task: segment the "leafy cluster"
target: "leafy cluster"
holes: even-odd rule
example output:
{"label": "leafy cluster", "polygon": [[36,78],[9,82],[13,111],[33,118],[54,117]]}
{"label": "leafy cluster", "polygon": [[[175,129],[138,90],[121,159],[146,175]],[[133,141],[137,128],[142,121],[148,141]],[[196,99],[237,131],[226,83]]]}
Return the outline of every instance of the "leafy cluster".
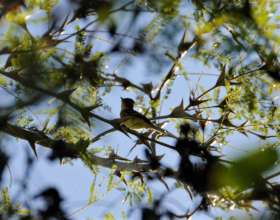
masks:
{"label": "leafy cluster", "polygon": [[[95,177],[91,187],[87,206],[93,205],[101,198],[97,190],[96,178],[101,172],[101,168],[108,168],[106,194],[116,190],[122,192],[124,201],[132,207],[137,206],[141,211],[142,219],[164,219],[189,218],[197,212],[208,213],[211,208],[221,208],[228,212],[233,208],[245,210],[249,213],[254,209],[255,201],[261,201],[269,219],[278,219],[280,214],[279,181],[275,180],[278,176],[280,125],[279,95],[280,67],[278,56],[280,38],[278,29],[280,4],[278,0],[265,1],[249,0],[212,0],[172,1],[168,0],[96,1],[77,0],[59,1],[14,0],[0,2],[1,36],[0,56],[1,60],[0,77],[1,94],[12,101],[0,105],[0,128],[2,145],[12,146],[9,139],[16,138],[27,141],[38,160],[37,148],[48,148],[51,152],[47,159],[51,162],[69,163],[73,160],[81,160],[92,172]],[[31,200],[40,199],[45,202],[45,208],[32,207],[29,199],[19,200],[9,194],[9,189],[3,187],[0,202],[0,219],[73,219],[62,208],[62,199],[57,189],[48,188],[33,196]],[[108,112],[117,107],[105,102],[108,96],[121,97],[117,88],[122,88],[122,93],[135,98],[137,108],[153,123],[159,127],[168,124],[162,135],[148,129],[142,132],[125,127],[121,118],[108,118]],[[245,136],[259,143],[253,152],[236,159],[225,154],[230,138]],[[173,191],[184,190],[192,201],[198,198],[200,202],[193,210],[187,207],[184,214],[165,207],[165,202]],[[114,141],[109,145],[99,141],[115,132],[119,132],[119,140],[127,152],[118,154]],[[29,186],[28,179],[35,159],[27,154],[25,176],[20,185],[23,193]],[[0,185],[9,159],[4,147],[0,153]],[[154,196],[150,184],[155,182],[162,186],[163,191],[160,196]],[[141,82],[135,80],[137,62],[143,62]],[[189,84],[188,93],[178,90],[177,81]],[[133,157],[129,155],[136,147],[144,151]],[[167,165],[171,157],[177,157],[178,165]],[[37,22],[46,28],[41,34],[36,28]],[[114,219],[114,215],[110,212],[105,214],[104,219]],[[174,94],[182,100],[180,104],[173,102]],[[177,155],[161,154],[166,149]],[[99,128],[100,123],[104,124],[105,131]],[[166,111],[166,103],[172,107]],[[153,82],[144,79],[150,79],[153,74]]]}

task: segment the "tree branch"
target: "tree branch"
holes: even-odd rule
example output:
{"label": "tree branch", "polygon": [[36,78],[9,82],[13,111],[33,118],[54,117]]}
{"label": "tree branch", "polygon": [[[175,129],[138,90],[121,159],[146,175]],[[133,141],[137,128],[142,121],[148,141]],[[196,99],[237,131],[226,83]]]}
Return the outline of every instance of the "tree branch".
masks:
{"label": "tree branch", "polygon": [[157,90],[157,92],[153,98],[151,99],[157,101],[160,98],[162,89],[163,89],[166,84],[178,70],[178,64],[181,60],[187,53],[189,49],[190,49],[196,44],[197,40],[195,38],[192,42],[188,43],[185,42],[185,33],[187,32],[184,32],[180,43],[178,47],[179,49],[178,55],[177,56],[174,61],[174,63],[162,81]]}
{"label": "tree branch", "polygon": [[[29,142],[31,141],[49,149],[53,149],[55,148],[58,140],[54,140],[45,135],[42,131],[31,131],[9,123],[5,123],[7,124],[0,126],[0,131],[1,131],[14,137],[19,138],[25,140]],[[118,170],[137,171],[142,172],[146,172],[151,171],[151,169],[148,161],[146,162],[141,161],[141,162],[134,161],[124,162],[117,161],[116,159],[100,157],[95,155],[91,155],[91,162],[96,165],[108,168],[112,168],[113,165],[117,167]],[[77,150],[81,147],[76,144],[71,144],[63,141],[64,146],[62,147],[68,148],[75,151],[77,157],[80,157],[80,152]]]}

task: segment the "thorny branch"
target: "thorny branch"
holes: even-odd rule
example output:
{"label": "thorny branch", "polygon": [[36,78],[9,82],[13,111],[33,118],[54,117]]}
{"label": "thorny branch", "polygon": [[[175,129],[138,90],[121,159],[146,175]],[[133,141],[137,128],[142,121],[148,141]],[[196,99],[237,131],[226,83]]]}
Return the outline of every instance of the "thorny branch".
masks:
{"label": "thorny branch", "polygon": [[178,54],[174,61],[174,63],[168,72],[165,76],[160,85],[159,85],[157,90],[156,93],[152,99],[156,101],[160,99],[161,94],[162,90],[166,84],[176,73],[179,69],[178,65],[187,53],[189,49],[190,49],[196,44],[197,40],[195,39],[191,42],[185,42],[185,38],[186,32],[184,32],[180,43],[178,47],[179,49]]}

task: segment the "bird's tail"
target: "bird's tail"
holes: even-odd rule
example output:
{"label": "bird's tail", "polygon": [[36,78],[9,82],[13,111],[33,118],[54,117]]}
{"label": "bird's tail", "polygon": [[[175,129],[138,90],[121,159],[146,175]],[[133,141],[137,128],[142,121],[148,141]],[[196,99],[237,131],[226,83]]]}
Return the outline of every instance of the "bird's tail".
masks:
{"label": "bird's tail", "polygon": [[159,127],[159,126],[154,125],[150,128],[157,132],[166,136],[172,137],[175,138],[179,138],[177,137],[173,134],[170,132]]}

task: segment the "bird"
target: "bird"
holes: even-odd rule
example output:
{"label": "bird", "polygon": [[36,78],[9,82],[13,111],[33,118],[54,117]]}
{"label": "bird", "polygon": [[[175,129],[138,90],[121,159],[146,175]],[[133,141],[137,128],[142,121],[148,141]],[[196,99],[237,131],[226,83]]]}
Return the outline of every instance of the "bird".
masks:
{"label": "bird", "polygon": [[135,110],[134,109],[134,105],[135,103],[133,99],[127,98],[121,98],[121,110],[120,112],[121,124],[128,128],[133,130],[142,129],[151,129],[161,134],[166,134],[170,133],[153,124],[147,117],[140,113]]}

